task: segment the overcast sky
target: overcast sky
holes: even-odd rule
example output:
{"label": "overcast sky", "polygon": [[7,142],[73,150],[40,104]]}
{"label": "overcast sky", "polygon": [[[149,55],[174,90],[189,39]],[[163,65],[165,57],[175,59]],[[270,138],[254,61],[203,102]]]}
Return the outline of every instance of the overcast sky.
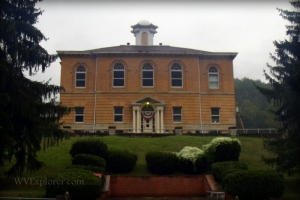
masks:
{"label": "overcast sky", "polygon": [[[55,54],[57,50],[86,50],[105,47],[124,45],[128,42],[135,45],[135,38],[131,31],[131,26],[142,20],[147,20],[158,26],[157,32],[154,37],[154,45],[160,44],[215,52],[239,52],[234,61],[234,78],[241,78],[245,77],[264,80],[263,69],[267,69],[266,63],[273,64],[268,54],[276,52],[272,41],[286,39],[285,26],[289,23],[282,18],[276,8],[290,10],[294,9],[287,0],[233,0],[229,1],[211,0],[190,0],[186,1],[172,0],[167,1],[145,0],[118,1],[114,0],[91,0],[87,1],[71,0],[60,1],[56,0],[46,0],[36,5],[45,11],[40,17],[36,27],[42,31],[49,40],[40,44],[50,53]],[[39,73],[31,79],[45,81],[51,78],[51,83],[60,85],[60,60],[58,59],[43,73]]]}

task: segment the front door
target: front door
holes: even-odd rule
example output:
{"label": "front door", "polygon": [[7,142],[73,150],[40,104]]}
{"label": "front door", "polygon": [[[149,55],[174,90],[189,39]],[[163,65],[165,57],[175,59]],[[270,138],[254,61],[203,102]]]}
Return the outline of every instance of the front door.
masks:
{"label": "front door", "polygon": [[143,106],[141,117],[141,126],[142,132],[147,133],[151,133],[155,132],[154,115],[155,114],[154,109],[150,106],[145,106],[144,108]]}

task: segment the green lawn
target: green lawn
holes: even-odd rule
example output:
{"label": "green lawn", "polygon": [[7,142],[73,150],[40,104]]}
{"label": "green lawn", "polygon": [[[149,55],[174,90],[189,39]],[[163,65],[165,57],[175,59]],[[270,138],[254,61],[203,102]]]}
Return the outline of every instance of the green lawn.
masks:
{"label": "green lawn", "polygon": [[[115,136],[95,137],[95,139],[102,140],[107,144],[109,149],[125,149],[138,155],[138,161],[134,171],[133,171],[127,175],[150,175],[147,169],[144,156],[146,152],[153,150],[174,151],[180,151],[185,146],[193,146],[201,148],[205,144],[209,143],[214,137],[190,136],[184,136],[179,135],[175,136],[154,138],[126,137]],[[74,137],[67,140],[63,140],[58,146],[53,146],[44,151],[38,153],[38,158],[45,163],[41,170],[33,174],[25,173],[24,178],[44,179],[49,175],[54,174],[59,172],[71,164],[71,157],[68,153],[73,143],[78,140],[84,139],[87,137]],[[238,139],[242,142],[242,151],[240,157],[240,161],[246,163],[250,169],[267,169],[270,168],[261,161],[261,156],[266,153],[262,146],[262,139],[258,138],[250,138],[242,137]],[[44,196],[45,190],[45,186],[41,187],[36,185],[30,186],[23,183],[22,185],[17,185],[14,179],[5,179],[2,172],[0,175],[0,196],[17,196],[19,195],[31,197],[39,197]],[[286,177],[286,189],[283,200],[296,200],[300,199],[300,193],[299,189],[300,183],[300,176],[293,177]],[[9,165],[6,165],[3,170],[7,169]]]}

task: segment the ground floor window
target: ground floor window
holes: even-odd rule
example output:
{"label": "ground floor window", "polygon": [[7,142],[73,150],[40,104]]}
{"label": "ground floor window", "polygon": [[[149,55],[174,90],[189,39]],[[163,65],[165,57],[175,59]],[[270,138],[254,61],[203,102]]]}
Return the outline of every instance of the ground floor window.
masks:
{"label": "ground floor window", "polygon": [[220,121],[220,108],[211,108],[211,118],[213,123],[219,123]]}
{"label": "ground floor window", "polygon": [[114,122],[123,122],[123,107],[114,107]]}
{"label": "ground floor window", "polygon": [[83,123],[84,121],[84,107],[76,107],[75,110],[75,122],[78,123]]}
{"label": "ground floor window", "polygon": [[182,122],[182,107],[173,107],[173,122]]}

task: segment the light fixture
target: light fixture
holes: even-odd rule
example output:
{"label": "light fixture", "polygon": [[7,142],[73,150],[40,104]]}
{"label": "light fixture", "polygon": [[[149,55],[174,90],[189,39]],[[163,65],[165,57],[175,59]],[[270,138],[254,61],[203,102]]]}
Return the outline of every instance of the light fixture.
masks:
{"label": "light fixture", "polygon": [[149,105],[149,102],[146,102],[147,106]]}

